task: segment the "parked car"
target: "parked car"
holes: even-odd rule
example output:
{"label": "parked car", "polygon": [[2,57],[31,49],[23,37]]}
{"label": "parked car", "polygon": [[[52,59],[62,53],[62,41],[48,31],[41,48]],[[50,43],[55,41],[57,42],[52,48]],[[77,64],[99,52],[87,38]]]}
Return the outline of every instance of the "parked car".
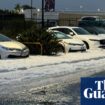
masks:
{"label": "parked car", "polygon": [[105,29],[101,27],[83,27],[83,28],[92,34],[100,36],[105,38]]}
{"label": "parked car", "polygon": [[80,40],[76,39],[71,38],[73,37],[67,36],[68,35],[59,31],[53,31],[55,30],[51,31],[50,29],[50,32],[52,32],[52,35],[56,36],[57,39],[61,41],[59,42],[62,47],[62,49],[65,49],[67,51],[65,52],[74,51],[86,51],[86,47],[84,43]]}
{"label": "parked car", "polygon": [[21,43],[11,39],[11,38],[8,37],[2,34],[0,34],[0,58],[2,59],[10,57],[25,57],[29,56],[29,50],[26,46]]}
{"label": "parked car", "polygon": [[87,21],[85,20],[90,21],[101,21],[103,19],[99,16],[84,16],[82,17],[81,17],[80,21],[85,21],[83,20]]}
{"label": "parked car", "polygon": [[92,26],[105,27],[105,20],[99,16],[85,16],[81,17],[81,18],[78,23],[79,28],[80,27],[85,26]]}
{"label": "parked car", "polygon": [[90,34],[89,32],[84,29],[80,27],[76,27],[64,26],[57,26],[55,27],[51,27],[48,29],[56,30],[60,31],[71,36],[72,36],[72,38],[78,39],[83,41],[85,44],[87,49],[91,49],[100,48],[101,47],[102,49],[105,45],[105,38],[98,36]]}

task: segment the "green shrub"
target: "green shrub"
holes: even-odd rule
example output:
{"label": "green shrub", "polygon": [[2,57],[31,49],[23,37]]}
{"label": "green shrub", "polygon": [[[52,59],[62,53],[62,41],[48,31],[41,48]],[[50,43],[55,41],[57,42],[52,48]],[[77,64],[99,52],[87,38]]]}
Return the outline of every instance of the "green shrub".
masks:
{"label": "green shrub", "polygon": [[11,19],[13,20],[9,20],[1,21],[0,19],[0,23],[2,27],[0,29],[0,33],[4,34],[14,39],[15,39],[18,34],[21,33],[22,33],[26,30],[31,29],[34,25],[34,29],[36,27],[36,23],[32,21],[26,21],[23,19]]}
{"label": "green shrub", "polygon": [[[53,33],[46,32],[45,28],[44,30],[40,29],[39,29],[32,27],[31,29],[26,31],[19,35],[21,36],[18,36],[18,40],[24,43],[29,42],[33,42],[33,43],[37,42],[41,43],[43,49],[42,52],[43,54],[48,55],[57,54],[59,51],[59,47],[58,49],[59,45],[59,41],[56,37],[51,34]],[[32,46],[30,50],[34,50],[32,48]]]}

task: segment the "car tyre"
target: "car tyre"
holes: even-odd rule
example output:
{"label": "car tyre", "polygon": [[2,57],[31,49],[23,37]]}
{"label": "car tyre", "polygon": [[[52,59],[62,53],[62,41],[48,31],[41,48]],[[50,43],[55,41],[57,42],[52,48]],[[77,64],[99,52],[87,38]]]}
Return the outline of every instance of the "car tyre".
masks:
{"label": "car tyre", "polygon": [[30,56],[30,52],[29,54],[25,56],[26,58]]}
{"label": "car tyre", "polygon": [[87,42],[83,41],[86,46],[86,49],[89,49],[89,44]]}
{"label": "car tyre", "polygon": [[59,48],[59,52],[63,52],[64,53],[65,52],[65,48],[61,45],[59,45],[58,48]]}
{"label": "car tyre", "polygon": [[85,49],[80,52],[86,52],[86,49]]}

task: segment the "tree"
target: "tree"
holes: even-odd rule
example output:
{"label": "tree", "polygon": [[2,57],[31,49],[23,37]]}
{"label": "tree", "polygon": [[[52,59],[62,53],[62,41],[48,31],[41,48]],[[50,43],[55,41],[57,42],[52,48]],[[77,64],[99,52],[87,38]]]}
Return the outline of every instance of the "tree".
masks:
{"label": "tree", "polygon": [[20,14],[21,8],[20,4],[16,4],[15,9],[15,10],[18,14],[19,12]]}
{"label": "tree", "polygon": [[37,9],[34,7],[32,7],[28,5],[24,5],[21,7],[25,10],[26,9]]}

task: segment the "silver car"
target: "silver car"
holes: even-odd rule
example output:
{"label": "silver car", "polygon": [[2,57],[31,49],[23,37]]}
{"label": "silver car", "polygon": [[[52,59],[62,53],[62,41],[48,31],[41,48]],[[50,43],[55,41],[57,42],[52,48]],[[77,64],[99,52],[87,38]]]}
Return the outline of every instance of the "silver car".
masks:
{"label": "silver car", "polygon": [[10,57],[25,57],[29,56],[29,49],[23,44],[17,41],[13,40],[10,38],[2,34],[0,34],[0,58],[2,59]]}

